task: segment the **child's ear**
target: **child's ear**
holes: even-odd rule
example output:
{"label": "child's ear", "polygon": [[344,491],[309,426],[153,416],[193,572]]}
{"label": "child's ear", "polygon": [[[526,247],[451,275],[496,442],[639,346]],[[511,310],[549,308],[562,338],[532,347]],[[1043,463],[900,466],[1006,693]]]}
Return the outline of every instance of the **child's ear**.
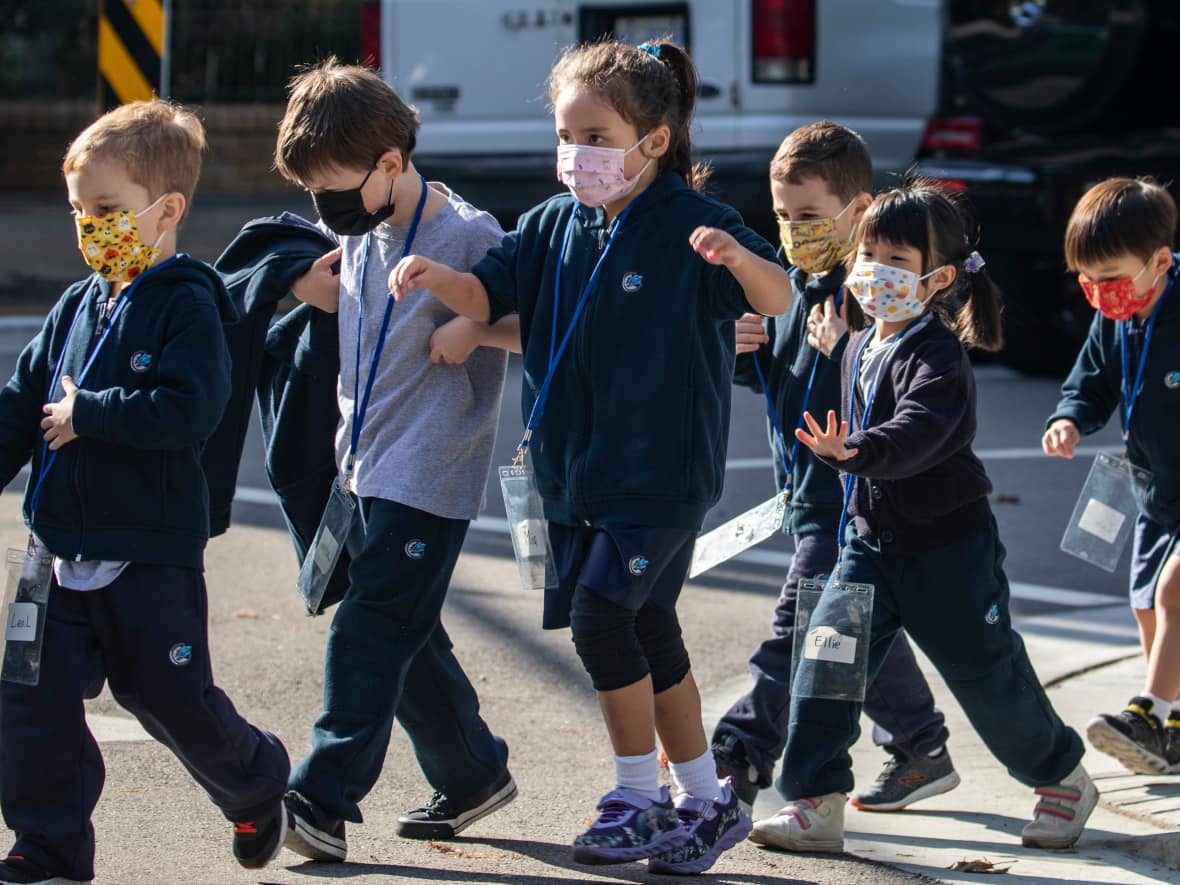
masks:
{"label": "child's ear", "polygon": [[852,206],[852,220],[854,223],[860,221],[871,204],[873,199],[870,193],[865,192],[861,192],[854,198]]}
{"label": "child's ear", "polygon": [[669,148],[671,135],[669,127],[664,123],[652,130],[640,146],[641,153],[650,159],[658,158],[664,155]]}
{"label": "child's ear", "polygon": [[1163,246],[1157,251],[1153,259],[1153,277],[1162,275],[1168,272],[1172,265],[1173,259],[1171,248],[1167,246]]}
{"label": "child's ear", "polygon": [[382,154],[377,161],[377,168],[389,179],[397,178],[403,170],[405,165],[403,156],[401,151],[397,149],[391,149]]}
{"label": "child's ear", "polygon": [[176,230],[184,216],[187,202],[183,195],[177,192],[171,192],[165,196],[161,204],[161,214],[157,226],[159,230],[164,231]]}
{"label": "child's ear", "polygon": [[953,285],[957,277],[957,270],[954,265],[947,264],[939,268],[929,277],[925,281],[927,287],[926,296],[923,300],[927,300],[935,294],[944,291]]}

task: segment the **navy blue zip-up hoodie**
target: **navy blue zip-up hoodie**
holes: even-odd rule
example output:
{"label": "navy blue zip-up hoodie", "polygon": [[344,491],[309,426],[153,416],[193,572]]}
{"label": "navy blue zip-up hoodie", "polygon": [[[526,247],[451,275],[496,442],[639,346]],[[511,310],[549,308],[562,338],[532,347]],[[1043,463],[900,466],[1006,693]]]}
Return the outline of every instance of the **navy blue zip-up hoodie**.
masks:
{"label": "navy blue zip-up hoodie", "polygon": [[[1172,532],[1180,527],[1180,347],[1180,254],[1175,254],[1168,274],[1171,286],[1156,321],[1128,437],[1128,457],[1132,464],[1150,472],[1153,479],[1146,485],[1133,485],[1141,512]],[[1062,417],[1074,421],[1082,435],[1090,435],[1103,427],[1117,407],[1125,434],[1122,388],[1121,338],[1117,323],[1096,311],[1086,340],[1062,389],[1062,398],[1045,426]],[[1133,322],[1128,326],[1132,380],[1137,369],[1144,340],[1144,324]]]}
{"label": "navy blue zip-up hoodie", "polygon": [[[733,320],[751,310],[741,287],[725,267],[711,266],[692,251],[687,238],[699,224],[722,228],[762,258],[776,260],[772,247],[744,225],[736,211],[689,188],[680,174],[665,171],[642,193],[616,236],[597,283],[554,378],[546,411],[529,450],[547,518],[566,525],[641,525],[698,531],[708,509],[719,499],[723,481],[735,353]],[[516,228],[472,270],[489,292],[492,320],[519,311],[524,355],[522,413],[526,421],[549,365],[555,272],[568,219],[577,213],[561,279],[557,332],[561,338],[607,237],[603,211],[579,206],[565,193],[523,214]]]}
{"label": "navy blue zip-up hoodie", "polygon": [[[807,273],[798,267],[789,268],[794,296],[790,309],[783,316],[767,318],[764,325],[771,340],[754,353],[739,355],[734,382],[751,389],[761,397],[763,392],[752,362],[757,356],[782,426],[789,456],[795,442],[793,431],[800,416],[813,363],[818,358],[813,387],[807,407],[813,415],[824,416],[829,409],[840,409],[840,365],[849,336],[843,336],[827,358],[807,343],[807,319],[813,306],[822,304],[841,289],[846,274],[843,266],[839,265],[823,276],[809,281]],[[788,511],[787,531],[794,535],[820,533],[835,535],[843,502],[838,474],[818,458],[805,446],[799,444],[797,458],[792,471],[792,492]],[[767,424],[777,488],[782,489],[786,477],[786,467],[768,416]]]}
{"label": "navy blue zip-up hoodie", "polygon": [[[60,449],[43,485],[36,514],[30,512],[31,494],[42,465],[42,404],[62,398],[62,387],[47,391],[60,362],[66,375],[78,376],[98,340],[101,308],[109,298],[110,285],[94,275],[70,286],[47,317],[41,332],[22,352],[13,376],[0,394],[0,483],[7,484],[31,458],[33,467],[24,502],[25,521],[55,555],[67,559],[125,561],[201,569],[209,530],[208,491],[200,460],[201,447],[217,425],[230,395],[230,367],[222,324],[235,321],[236,313],[217,274],[206,264],[183,254],[150,270],[139,280],[78,393],[72,415],[77,438]],[[67,352],[63,353],[69,329],[80,303],[84,304]]]}
{"label": "navy blue zip-up hoodie", "polygon": [[[975,380],[968,356],[959,339],[934,315],[898,342],[877,388],[868,427],[849,434],[845,447],[858,449],[856,456],[841,462],[824,459],[826,464],[856,476],[850,509],[858,534],[876,542],[883,554],[910,555],[950,544],[990,525],[991,513],[987,498],[993,489],[983,466],[971,448],[977,427]],[[849,397],[855,397],[857,426],[862,426],[864,406],[853,370],[857,352],[874,329],[873,325],[851,337],[842,362],[842,418],[848,415]]]}

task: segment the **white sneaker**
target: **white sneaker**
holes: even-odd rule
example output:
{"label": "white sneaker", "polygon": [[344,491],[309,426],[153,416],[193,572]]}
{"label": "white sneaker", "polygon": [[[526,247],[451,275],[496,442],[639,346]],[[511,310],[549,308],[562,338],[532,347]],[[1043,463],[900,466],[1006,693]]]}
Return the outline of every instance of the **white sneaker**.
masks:
{"label": "white sneaker", "polygon": [[1034,810],[1034,819],[1022,830],[1022,844],[1027,847],[1058,849],[1071,847],[1080,836],[1090,815],[1097,803],[1099,793],[1097,788],[1083,767],[1079,764],[1061,783],[1036,788],[1035,792],[1040,798]]}
{"label": "white sneaker", "polygon": [[798,799],[791,802],[770,817],[754,823],[749,839],[756,843],[789,851],[838,853],[843,851],[844,810],[847,799],[844,793],[831,793],[819,797]]}

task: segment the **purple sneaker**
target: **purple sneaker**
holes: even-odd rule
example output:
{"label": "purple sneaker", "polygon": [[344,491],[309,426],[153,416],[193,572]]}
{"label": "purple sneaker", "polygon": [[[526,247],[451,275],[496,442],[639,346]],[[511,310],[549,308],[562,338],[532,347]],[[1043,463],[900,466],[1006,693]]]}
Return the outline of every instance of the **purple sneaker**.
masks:
{"label": "purple sneaker", "polygon": [[688,875],[700,873],[710,868],[722,852],[737,845],[751,832],[752,821],[742,807],[730,780],[726,778],[723,784],[721,799],[715,801],[698,799],[687,794],[678,795],[675,803],[682,825],[688,834],[688,839],[680,846],[652,857],[647,866],[652,873]]}
{"label": "purple sneaker", "polygon": [[660,801],[654,801],[628,789],[618,788],[605,795],[596,806],[601,815],[591,828],[574,840],[574,861],[585,864],[606,864],[621,863],[643,859],[669,850],[683,843],[687,837],[667,787],[663,787]]}

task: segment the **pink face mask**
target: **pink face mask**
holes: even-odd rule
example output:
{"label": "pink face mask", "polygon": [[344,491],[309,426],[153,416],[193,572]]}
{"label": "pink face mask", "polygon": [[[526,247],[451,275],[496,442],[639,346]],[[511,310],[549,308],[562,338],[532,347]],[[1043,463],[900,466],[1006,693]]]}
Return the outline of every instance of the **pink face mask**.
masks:
{"label": "pink face mask", "polygon": [[645,140],[646,136],[628,149],[572,144],[559,145],[557,149],[557,177],[580,203],[588,206],[597,207],[622,199],[632,192],[641,176],[650,163],[650,158],[634,177],[626,178],[624,170],[625,157]]}

